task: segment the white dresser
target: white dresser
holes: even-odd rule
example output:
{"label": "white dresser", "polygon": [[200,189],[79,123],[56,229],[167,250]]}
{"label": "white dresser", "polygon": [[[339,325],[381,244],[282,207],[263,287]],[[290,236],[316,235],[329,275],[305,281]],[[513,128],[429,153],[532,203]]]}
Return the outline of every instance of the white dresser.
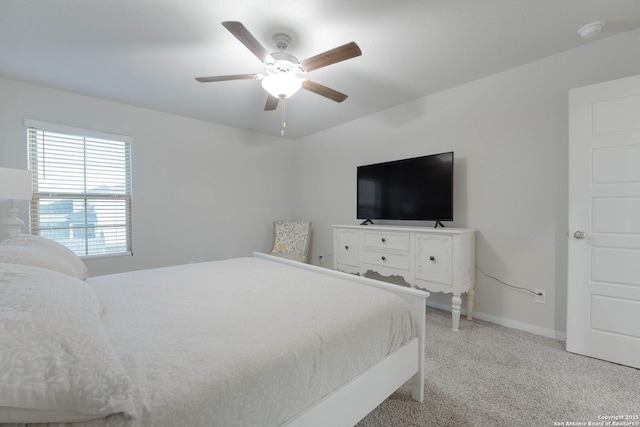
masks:
{"label": "white dresser", "polygon": [[388,226],[358,226],[334,225],[334,269],[350,273],[364,274],[369,270],[388,277],[394,275],[403,277],[405,281],[413,286],[435,292],[452,293],[452,329],[458,331],[461,302],[461,294],[466,292],[467,318],[472,319],[474,299],[475,243],[475,231],[471,229]]}

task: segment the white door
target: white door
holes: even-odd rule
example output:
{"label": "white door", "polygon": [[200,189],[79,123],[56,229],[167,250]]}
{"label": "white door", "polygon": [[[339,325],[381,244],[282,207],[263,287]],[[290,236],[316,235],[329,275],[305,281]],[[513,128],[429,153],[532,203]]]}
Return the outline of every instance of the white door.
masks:
{"label": "white door", "polygon": [[640,76],[627,78],[576,89],[570,91],[569,162],[569,242],[567,340],[566,347],[568,351],[640,368]]}

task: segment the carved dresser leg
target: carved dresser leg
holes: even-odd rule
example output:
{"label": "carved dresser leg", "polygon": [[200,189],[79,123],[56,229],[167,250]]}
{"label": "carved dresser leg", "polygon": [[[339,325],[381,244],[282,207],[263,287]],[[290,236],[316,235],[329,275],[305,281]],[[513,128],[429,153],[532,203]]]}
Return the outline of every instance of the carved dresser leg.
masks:
{"label": "carved dresser leg", "polygon": [[473,287],[467,292],[466,299],[467,317],[468,321],[473,319],[473,314],[475,295],[475,291]]}
{"label": "carved dresser leg", "polygon": [[459,324],[461,304],[462,300],[459,293],[453,295],[451,300],[452,302],[452,320],[453,328],[452,326],[453,331],[459,331]]}

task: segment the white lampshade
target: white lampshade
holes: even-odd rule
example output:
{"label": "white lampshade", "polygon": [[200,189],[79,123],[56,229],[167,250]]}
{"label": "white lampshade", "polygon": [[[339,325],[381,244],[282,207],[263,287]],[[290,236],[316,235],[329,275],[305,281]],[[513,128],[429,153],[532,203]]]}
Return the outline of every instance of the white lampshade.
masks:
{"label": "white lampshade", "polygon": [[25,223],[17,217],[17,210],[14,204],[14,200],[26,200],[30,199],[32,195],[31,172],[25,169],[20,169],[0,168],[0,199],[6,199],[11,200],[11,204],[8,213],[7,217],[4,221],[4,228],[6,233],[12,236],[20,232],[20,227]]}
{"label": "white lampshade", "polygon": [[20,169],[0,168],[0,199],[19,200],[26,200],[30,199],[32,195],[31,172],[26,169]]}
{"label": "white lampshade", "polygon": [[280,74],[274,74],[266,76],[262,81],[263,88],[273,96],[279,98],[287,98],[289,97],[299,90],[304,80],[292,74],[282,73]]}

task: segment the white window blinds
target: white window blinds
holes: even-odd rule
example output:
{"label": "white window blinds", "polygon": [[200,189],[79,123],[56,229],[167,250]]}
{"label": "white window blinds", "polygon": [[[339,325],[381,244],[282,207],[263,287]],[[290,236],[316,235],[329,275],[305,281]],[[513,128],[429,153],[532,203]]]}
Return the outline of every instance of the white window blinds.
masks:
{"label": "white window blinds", "polygon": [[80,256],[93,256],[131,253],[131,146],[129,137],[99,133],[39,122],[24,120],[28,130],[29,169],[33,172],[33,195],[31,203],[31,233],[55,240],[63,244]]}

